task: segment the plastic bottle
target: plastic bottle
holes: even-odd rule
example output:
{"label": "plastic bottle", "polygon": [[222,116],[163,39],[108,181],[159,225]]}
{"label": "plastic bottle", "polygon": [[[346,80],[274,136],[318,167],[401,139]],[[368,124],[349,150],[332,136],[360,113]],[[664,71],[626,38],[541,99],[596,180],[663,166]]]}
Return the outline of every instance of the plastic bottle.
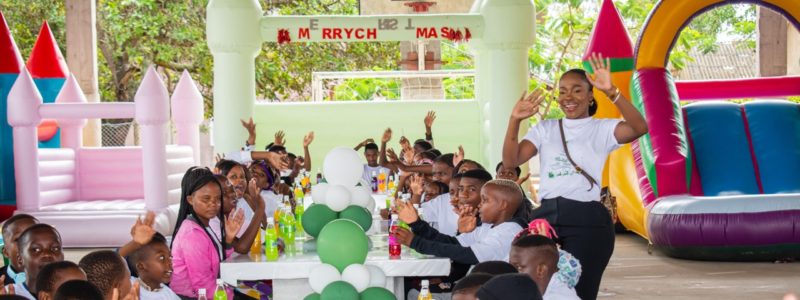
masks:
{"label": "plastic bottle", "polygon": [[304,236],[304,229],[302,225],[302,220],[304,212],[304,198],[300,198],[298,203],[296,204],[294,213],[296,222],[295,221],[296,227],[296,235],[303,236]]}
{"label": "plastic bottle", "polygon": [[382,194],[386,193],[387,189],[387,175],[383,169],[382,169],[379,174],[377,178],[378,178],[378,193]]}
{"label": "plastic bottle", "polygon": [[253,243],[251,246],[250,253],[260,253],[262,249],[261,250],[262,244],[262,238],[261,240],[262,231],[260,227],[259,227],[258,231],[255,236]]}
{"label": "plastic bottle", "polygon": [[291,207],[288,203],[284,206],[283,219],[283,232],[284,230],[283,236],[286,243],[293,243],[295,239],[295,229],[296,231],[295,223],[295,219],[293,214],[291,211]]}
{"label": "plastic bottle", "polygon": [[295,199],[301,199],[304,197],[304,193],[302,185],[301,180],[299,177],[295,182],[294,195]]}
{"label": "plastic bottle", "polygon": [[265,254],[268,261],[273,261],[277,260],[279,256],[278,241],[278,235],[275,229],[274,218],[268,218],[267,223],[267,228],[265,231]]}
{"label": "plastic bottle", "polygon": [[376,171],[372,171],[371,178],[371,188],[373,193],[377,193],[378,189],[378,180]]}
{"label": "plastic bottle", "polygon": [[214,295],[214,300],[228,300],[227,293],[224,285],[224,281],[221,279],[217,279],[217,284]]}
{"label": "plastic bottle", "polygon": [[418,297],[418,300],[432,300],[432,295],[430,292],[429,285],[429,281],[427,280],[422,280],[420,293]]}
{"label": "plastic bottle", "polygon": [[399,219],[397,214],[391,214],[390,227],[388,240],[389,246],[389,251],[390,257],[399,257],[401,254],[401,246],[396,237],[396,232],[399,227],[398,223]]}
{"label": "plastic bottle", "polygon": [[207,300],[207,293],[205,288],[202,288],[198,289],[198,300]]}
{"label": "plastic bottle", "polygon": [[390,194],[395,190],[396,186],[395,182],[394,175],[390,175],[389,178],[387,185],[388,185],[388,190]]}

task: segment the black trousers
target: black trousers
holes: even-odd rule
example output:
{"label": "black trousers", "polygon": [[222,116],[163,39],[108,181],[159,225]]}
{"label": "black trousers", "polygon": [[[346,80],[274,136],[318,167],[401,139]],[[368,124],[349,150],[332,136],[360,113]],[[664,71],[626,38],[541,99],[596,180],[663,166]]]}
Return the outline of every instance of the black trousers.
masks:
{"label": "black trousers", "polygon": [[583,300],[595,300],[597,296],[604,271],[607,266],[614,249],[615,233],[608,210],[599,201],[582,202],[559,197],[551,199],[544,199],[541,206],[533,211],[534,218],[542,218],[547,220],[554,228],[558,236],[556,240],[564,250],[570,253],[581,262],[582,273],[576,288],[577,295]]}

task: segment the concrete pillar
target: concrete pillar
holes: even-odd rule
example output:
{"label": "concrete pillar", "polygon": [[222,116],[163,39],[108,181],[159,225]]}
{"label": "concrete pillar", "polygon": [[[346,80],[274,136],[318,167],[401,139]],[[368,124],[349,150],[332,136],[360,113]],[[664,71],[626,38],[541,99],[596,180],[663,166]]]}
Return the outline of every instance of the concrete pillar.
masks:
{"label": "concrete pillar", "polygon": [[770,9],[758,7],[758,42],[757,46],[758,60],[758,74],[763,77],[778,76],[782,76],[787,74],[787,34],[788,24],[785,18],[781,14],[777,13]]}
{"label": "concrete pillar", "polygon": [[[75,77],[88,102],[100,102],[98,87],[97,44],[96,21],[96,1],[92,0],[65,0],[66,20],[67,63],[70,70]],[[102,139],[100,119],[89,119],[83,129],[83,145],[91,147],[101,147]]]}

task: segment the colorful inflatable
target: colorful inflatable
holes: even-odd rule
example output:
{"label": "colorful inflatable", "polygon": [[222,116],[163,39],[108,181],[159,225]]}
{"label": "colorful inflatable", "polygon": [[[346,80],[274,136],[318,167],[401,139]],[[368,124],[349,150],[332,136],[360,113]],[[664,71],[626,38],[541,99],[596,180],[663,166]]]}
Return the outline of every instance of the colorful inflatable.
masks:
{"label": "colorful inflatable", "polygon": [[[646,117],[650,132],[632,146],[642,205],[648,211],[638,224],[643,224],[654,247],[674,257],[707,260],[770,260],[800,257],[800,139],[800,105],[786,101],[754,101],[741,105],[728,102],[706,100],[740,98],[782,97],[800,95],[800,77],[791,77],[676,83],[666,67],[670,50],[682,28],[695,16],[716,6],[729,4],[734,1],[698,0],[694,1],[660,1],[651,12],[638,43],[631,89],[633,102]],[[800,2],[793,0],[746,1],[768,7],[781,13],[799,28]],[[680,101],[695,102],[681,108]]]}

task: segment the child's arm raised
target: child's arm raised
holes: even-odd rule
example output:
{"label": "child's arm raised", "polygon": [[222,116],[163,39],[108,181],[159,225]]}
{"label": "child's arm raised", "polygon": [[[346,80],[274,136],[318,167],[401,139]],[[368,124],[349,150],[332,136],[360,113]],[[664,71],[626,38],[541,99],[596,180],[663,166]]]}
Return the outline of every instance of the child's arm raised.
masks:
{"label": "child's arm raised", "polygon": [[132,240],[121,247],[118,251],[119,255],[123,257],[126,257],[151,241],[156,232],[153,226],[155,219],[155,213],[151,211],[148,211],[144,219],[144,220],[139,216],[131,229],[131,234]]}
{"label": "child's arm raised", "polygon": [[425,134],[426,140],[432,145],[430,146],[434,146],[434,143],[432,133],[432,126],[436,118],[436,114],[435,111],[429,111],[426,116],[424,120],[424,122],[426,130]]}
{"label": "child's arm raised", "polygon": [[[438,257],[445,257],[449,258],[455,262],[470,265],[476,264],[479,262],[477,258],[470,247],[465,247],[457,243],[454,244],[425,239],[415,235],[410,231],[403,228],[398,228],[395,234],[399,242],[415,250],[420,253],[430,255],[434,255]],[[425,223],[423,221],[416,223]]]}
{"label": "child's arm raised", "polygon": [[311,157],[309,149],[310,144],[313,142],[314,138],[314,132],[312,131],[305,136],[303,141],[304,155],[304,169],[310,172],[312,171]]}
{"label": "child's arm raised", "polygon": [[392,132],[391,128],[387,128],[383,134],[381,141],[379,159],[379,165],[384,166],[382,167],[387,167],[387,162],[388,162],[386,154],[387,143],[391,140],[392,136]]}

